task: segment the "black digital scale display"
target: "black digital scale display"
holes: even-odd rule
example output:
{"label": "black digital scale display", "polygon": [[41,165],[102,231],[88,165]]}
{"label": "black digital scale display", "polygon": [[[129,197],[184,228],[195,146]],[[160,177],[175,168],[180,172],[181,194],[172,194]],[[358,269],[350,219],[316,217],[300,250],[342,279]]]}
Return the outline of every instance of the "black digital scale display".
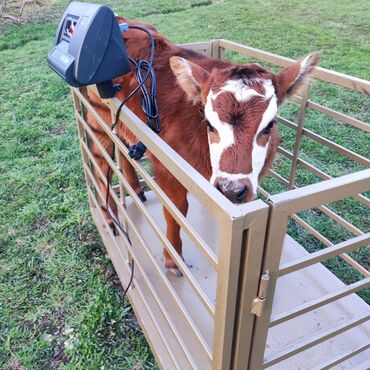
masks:
{"label": "black digital scale display", "polygon": [[92,84],[96,84],[102,98],[108,98],[114,96],[112,79],[131,71],[125,46],[116,16],[110,8],[104,5],[76,2],[72,2],[65,12],[59,24],[55,38],[54,46],[48,56],[48,65],[71,86],[78,87]]}

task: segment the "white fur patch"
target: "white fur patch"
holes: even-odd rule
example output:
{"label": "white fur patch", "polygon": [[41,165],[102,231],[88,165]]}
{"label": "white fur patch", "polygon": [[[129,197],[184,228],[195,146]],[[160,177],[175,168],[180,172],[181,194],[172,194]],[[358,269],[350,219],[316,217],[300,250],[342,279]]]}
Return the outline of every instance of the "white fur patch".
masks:
{"label": "white fur patch", "polygon": [[247,85],[242,80],[238,79],[240,80],[231,80],[227,81],[223,87],[222,86],[220,90],[224,92],[229,92],[233,93],[236,99],[240,102],[246,102],[250,100],[253,96],[256,96],[265,97],[261,94],[260,94],[255,90]]}
{"label": "white fur patch", "polygon": [[[265,162],[269,144],[269,142],[264,146],[258,145],[257,138],[259,134],[274,118],[277,112],[277,100],[274,87],[271,80],[264,80],[263,83],[265,91],[264,95],[259,94],[253,89],[244,84],[242,80],[231,80],[224,85],[219,92],[215,94],[211,91],[208,93],[205,109],[205,115],[209,122],[217,131],[220,139],[218,143],[213,143],[209,142],[212,171],[210,182],[214,184],[217,177],[221,177],[231,181],[235,181],[245,179],[249,179],[253,189],[253,193],[257,194],[258,178]],[[269,104],[263,115],[259,126],[253,140],[252,159],[252,173],[247,173],[231,174],[220,170],[220,163],[223,152],[235,142],[233,128],[233,126],[220,120],[218,113],[213,110],[212,104],[212,100],[216,99],[219,94],[226,91],[233,93],[238,101],[247,101],[253,96],[261,96],[266,100],[270,99]]]}
{"label": "white fur patch", "polygon": [[229,124],[220,120],[218,113],[214,111],[212,105],[212,101],[216,98],[218,94],[214,94],[211,90],[207,97],[205,108],[205,115],[208,120],[213,127],[217,130],[220,140],[216,143],[212,143],[209,141],[210,152],[210,156],[212,168],[212,172],[211,183],[214,184],[215,179],[216,181],[217,174],[220,170],[220,162],[223,151],[234,144],[234,134],[232,125]]}
{"label": "white fur patch", "polygon": [[[253,194],[257,195],[258,179],[259,175],[263,167],[266,157],[267,152],[268,150],[269,142],[264,146],[258,145],[255,138],[253,142],[252,157],[252,172],[248,174],[242,173],[232,174],[219,170],[216,176],[212,173],[211,183],[214,184],[214,180],[218,177],[221,177],[231,181],[236,181],[244,179],[248,179],[252,186]],[[214,178],[213,182],[212,181],[213,176]]]}

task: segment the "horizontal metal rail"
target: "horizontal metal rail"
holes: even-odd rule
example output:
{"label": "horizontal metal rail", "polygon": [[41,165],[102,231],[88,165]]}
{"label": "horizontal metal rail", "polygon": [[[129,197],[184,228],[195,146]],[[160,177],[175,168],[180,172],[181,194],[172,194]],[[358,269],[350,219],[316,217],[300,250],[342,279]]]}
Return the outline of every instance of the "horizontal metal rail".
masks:
{"label": "horizontal metal rail", "polygon": [[[334,358],[333,358],[312,370],[327,370],[335,366],[336,365],[341,363],[348,359],[353,357],[362,352],[370,348],[370,342],[368,342],[346,352],[342,353]],[[362,368],[365,369],[365,367]]]}
{"label": "horizontal metal rail", "polygon": [[[122,213],[129,227],[130,232],[133,232],[154,267],[162,282],[168,290],[173,301],[178,307],[194,334],[199,343],[205,351],[210,359],[212,359],[211,350],[184,306],[178,296],[171,284],[163,272],[154,256],[129,216],[126,209],[121,204],[116,194],[110,188],[110,193],[119,209]],[[107,182],[105,176],[96,162],[92,154],[89,150],[85,142],[81,141],[83,149],[92,163],[94,167],[98,172],[101,179],[107,187]],[[88,174],[90,180],[93,184],[101,200],[105,201],[102,192],[93,175],[89,167],[85,163],[84,167]],[[122,234],[122,232],[118,227],[118,231],[125,240],[126,236]],[[131,254],[131,246],[127,246]]]}
{"label": "horizontal metal rail", "polygon": [[[315,175],[324,180],[334,179],[333,178],[333,177],[318,169],[304,160],[300,158],[298,158],[297,163],[310,172]],[[363,204],[368,207],[370,207],[370,199],[365,196],[361,194],[355,194],[351,196]],[[292,159],[293,156],[292,153],[285,149],[280,146],[278,148],[278,152],[282,154],[289,159]]]}
{"label": "horizontal metal rail", "polygon": [[[162,203],[174,218],[195,245],[206,258],[213,268],[217,269],[217,256],[213,251],[191,225],[189,224],[184,216],[177,208],[169,198],[139,163],[137,163],[129,157],[127,148],[117,136],[112,131],[105,121],[97,114],[95,112],[91,112],[97,120],[104,131],[115,144],[117,149],[130,163],[140,174],[144,179],[146,183],[157,195],[160,199]],[[89,110],[93,108],[90,105],[85,107]]]}
{"label": "horizontal metal rail", "polygon": [[[142,213],[154,231],[164,247],[175,262],[177,266],[190,283],[203,304],[212,317],[214,317],[214,306],[199,284],[194,278],[186,265],[162,231],[155,222],[150,214],[136,194],[135,192],[130,192],[130,189],[125,185],[126,189],[129,190],[131,196]],[[81,115],[76,110],[76,117],[83,126],[85,130],[97,146],[101,153],[121,182],[128,185],[122,173],[120,172],[115,163],[105,150],[102,145]]]}
{"label": "horizontal metal rail", "polygon": [[[186,220],[184,216],[177,208],[164,192],[147,173],[142,166],[131,159],[128,154],[128,150],[119,138],[112,131],[105,121],[94,111],[92,113],[99,123],[101,127],[113,142],[115,143],[116,147],[126,158],[139,172],[145,180],[147,185],[159,196],[163,204],[197,247],[200,251],[207,259],[210,264],[215,268],[217,268],[217,257],[211,248],[206,243],[203,239]],[[92,109],[91,105],[86,101],[84,101],[88,104],[87,109]]]}
{"label": "horizontal metal rail", "polygon": [[270,174],[279,181],[287,187],[289,186],[289,181],[275,171],[271,169],[267,172]]}
{"label": "horizontal metal rail", "polygon": [[[183,186],[197,198],[205,208],[211,211],[214,216],[220,220],[228,219],[231,217],[237,217],[241,214],[238,206],[232,203],[225,197],[198,172],[173,149],[165,142],[143,122],[127,107],[123,106],[120,115],[120,119],[131,132],[141,141],[145,144],[148,149],[171,173]],[[81,102],[89,109],[96,119],[106,124],[94,110],[88,100],[76,89],[74,90]],[[108,101],[104,101],[115,114],[121,102],[118,98],[113,98]],[[120,141],[114,136],[110,137],[118,146]],[[97,94],[96,87],[91,86],[87,88]]]}
{"label": "horizontal metal rail", "polygon": [[270,327],[273,327],[287,321],[330,303],[336,300],[338,300],[356,292],[362,289],[364,289],[370,286],[370,276],[359,281],[344,287],[334,292],[329,293],[316,299],[312,300],[294,308],[276,315],[272,315],[270,321]]}
{"label": "horizontal metal rail", "polygon": [[144,180],[147,186],[151,188],[154,192],[160,199],[162,204],[163,204],[190,239],[195,245],[202,254],[206,257],[208,261],[215,270],[217,270],[218,259],[215,253],[208,245],[195,229],[187,222],[186,218],[177,208],[170,199],[157,184],[154,180],[146,171],[141,164],[135,162],[135,160],[131,159],[128,153],[128,149],[124,149],[120,147],[116,149],[118,149],[120,153],[122,153],[130,163],[137,170]]}
{"label": "horizontal metal rail", "polygon": [[[298,270],[319,262],[346,252],[349,252],[370,242],[370,233],[367,233],[342,242],[335,245],[319,251],[311,253],[310,255],[285,263],[279,266],[279,276],[283,276],[287,274]],[[370,276],[369,272],[367,276]]]}
{"label": "horizontal metal rail", "polygon": [[[291,218],[293,219],[315,237],[322,243],[323,243],[325,247],[332,247],[334,244],[305,221],[297,215],[292,213]],[[364,276],[370,276],[370,272],[366,270],[363,266],[356,261],[347,254],[345,253],[338,255],[342,258],[360,273]],[[364,235],[364,233],[362,233],[358,235]]]}
{"label": "horizontal metal rail", "polygon": [[[158,297],[158,295],[152,286],[147,276],[135,254],[134,250],[133,250],[126,241],[126,246],[130,251],[132,255],[136,265],[139,269],[152,295],[156,302],[164,313],[167,313],[167,311],[163,306]],[[183,350],[186,357],[188,358],[189,362],[194,363],[192,358],[180,336],[176,328],[169,318],[168,314],[164,316],[168,324],[173,332],[174,336],[179,343],[179,347]],[[163,341],[169,350],[170,346],[166,339],[166,337],[157,323],[157,320],[153,317],[145,298],[140,289],[140,285],[135,283],[135,289],[138,289],[142,298],[145,302],[149,313]],[[114,236],[112,231],[105,219],[102,213],[101,208],[98,203],[91,189],[88,187],[88,192],[90,196],[93,201],[96,208],[106,227],[107,232],[109,232],[114,241]],[[173,355],[170,350],[169,353],[174,363],[178,364],[177,360]],[[121,248],[115,243],[118,250]],[[178,365],[178,369],[182,368]],[[92,176],[91,171],[90,174]]]}
{"label": "horizontal metal rail", "polygon": [[339,334],[365,322],[369,320],[370,316],[370,310],[350,320],[335,326],[331,328],[326,330],[322,330],[317,334],[312,337],[295,344],[291,344],[286,347],[282,350],[275,354],[265,359],[263,367],[267,368],[273,365],[299,353],[318,344]]}
{"label": "horizontal metal rail", "polygon": [[324,198],[326,203],[328,203],[363,192],[368,191],[370,182],[370,169],[365,170],[361,171],[313,184],[274,195],[270,197],[271,202],[279,204],[279,207],[284,207],[285,211],[289,214],[302,211],[308,208],[314,208],[322,204]]}
{"label": "horizontal metal rail", "polygon": [[[321,242],[327,247],[333,246],[334,244],[305,221],[296,214],[294,212],[291,216],[292,220],[293,219]],[[345,220],[334,212],[328,208],[324,206],[318,206],[317,208],[322,211],[334,220],[356,235],[363,235],[364,233],[360,230]],[[370,276],[370,273],[360,264],[348,255],[344,253],[339,256],[342,258],[360,273],[365,276]],[[275,178],[282,182],[286,185],[288,181],[280,175],[273,171],[269,171]],[[267,199],[271,196],[268,192],[259,187],[258,189]],[[295,185],[294,188],[298,188]]]}
{"label": "horizontal metal rail", "polygon": [[[279,56],[275,54],[227,40],[219,39],[213,42],[217,41],[219,46],[229,50],[237,52],[241,54],[283,67],[285,67],[296,61],[286,57]],[[351,76],[319,67],[315,67],[312,74],[313,76],[324,81],[338,85],[353,90],[363,93],[365,91],[370,92],[370,82]]]}
{"label": "horizontal metal rail", "polygon": [[[322,113],[328,116],[350,125],[354,127],[362,130],[366,132],[370,132],[370,124],[362,121],[340,112],[334,110],[308,99],[306,107],[318,112]],[[293,95],[295,96],[291,97],[289,102],[293,102],[298,104],[302,103],[302,97],[298,95]]]}
{"label": "horizontal metal rail", "polygon": [[370,132],[370,124],[368,124],[352,117],[329,108],[321,105],[310,100],[307,103],[307,108],[309,108],[327,115],[341,121],[366,132]]}
{"label": "horizontal metal rail", "polygon": [[364,166],[369,168],[370,166],[370,160],[348,149],[347,149],[340,145],[335,143],[330,140],[323,137],[317,134],[310,130],[304,128],[302,131],[302,134],[311,139],[323,145],[352,160],[356,161]]}
{"label": "horizontal metal rail", "polygon": [[[335,143],[334,142],[319,135],[310,130],[303,128],[301,134],[309,138],[346,157],[361,164],[366,167],[370,167],[370,160],[348,149],[347,149],[340,145]],[[283,124],[292,129],[297,130],[298,125],[289,120],[282,117],[277,117],[277,121]]]}

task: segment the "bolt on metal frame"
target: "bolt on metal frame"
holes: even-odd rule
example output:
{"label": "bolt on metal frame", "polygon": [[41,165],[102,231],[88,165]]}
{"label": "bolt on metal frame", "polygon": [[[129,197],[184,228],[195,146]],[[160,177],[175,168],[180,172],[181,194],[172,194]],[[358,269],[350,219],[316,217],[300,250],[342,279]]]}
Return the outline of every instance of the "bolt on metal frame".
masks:
{"label": "bolt on metal frame", "polygon": [[[369,168],[369,160],[303,127],[306,108],[314,109],[362,130],[369,131],[369,124],[310,101],[307,85],[301,97],[294,98],[301,105],[297,124],[279,116],[279,122],[295,130],[297,134],[293,153],[279,146],[279,152],[292,161],[289,180],[271,169],[270,174],[292,191],[272,196],[260,189],[269,199],[267,203],[259,200],[240,206],[233,205],[125,106],[119,118],[157,158],[189,191],[221,225],[218,253],[213,250],[175,206],[140,162],[133,161],[128,155],[128,149],[110,128],[110,123],[105,121],[96,113],[86,97],[86,88],[71,89],[72,93],[90,206],[96,225],[123,285],[128,284],[133,260],[135,264],[133,286],[127,294],[159,365],[167,369],[201,368],[224,369],[258,369],[269,366],[368,319],[366,314],[305,343],[298,343],[296,347],[287,349],[273,358],[263,359],[268,328],[369,286],[370,273],[345,253],[367,243],[370,237],[323,204],[351,195],[365,205],[370,205],[370,200],[360,193],[369,190],[370,170],[335,179],[299,157],[302,137],[306,136]],[[270,318],[275,286],[278,277],[338,254],[366,277],[360,281],[275,317]],[[126,158],[175,219],[198,250],[217,274],[215,304],[210,298],[174,249],[159,226],[124,177],[119,154]],[[176,262],[180,270],[213,322],[213,341],[210,345],[188,311],[129,214],[126,204],[127,193],[157,237]],[[106,184],[105,174],[99,167],[89,148],[89,142],[94,142],[118,179],[118,192],[111,186],[110,193],[119,210],[125,229],[136,242],[132,247],[121,230],[119,236],[114,236],[103,216],[100,205],[106,202],[97,180]],[[325,244],[328,248],[295,262],[278,266],[290,216]],[[287,66],[293,60],[225,40],[215,40],[184,45],[212,57],[224,58],[226,49],[281,66]],[[297,211],[316,207],[355,235],[354,239],[335,245],[298,216]],[[370,82],[316,67],[313,77],[357,91],[370,91]],[[115,143],[117,160],[113,161],[86,122],[86,110],[92,114],[106,134]],[[295,183],[298,165],[326,181],[297,189]],[[103,101],[115,116],[120,101],[114,98]],[[351,357],[348,352],[331,361],[333,365]],[[155,273],[155,280],[147,271],[148,263]],[[366,350],[369,346],[363,345],[356,353]],[[90,91],[96,91],[96,87],[89,87]],[[262,276],[267,276],[265,286]]]}

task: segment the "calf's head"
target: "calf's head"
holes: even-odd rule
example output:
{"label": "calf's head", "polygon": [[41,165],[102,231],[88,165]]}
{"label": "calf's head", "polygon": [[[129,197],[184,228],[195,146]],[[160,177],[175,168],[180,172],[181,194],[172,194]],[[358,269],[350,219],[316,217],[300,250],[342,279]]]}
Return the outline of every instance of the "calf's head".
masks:
{"label": "calf's head", "polygon": [[212,174],[210,182],[234,203],[243,203],[254,199],[257,192],[258,181],[271,165],[276,152],[279,140],[279,135],[276,128],[275,119],[278,107],[286,97],[294,93],[311,73],[319,58],[316,52],[303,59],[292,64],[276,74],[270,73],[257,64],[239,65],[232,65],[222,69],[214,68],[210,73],[198,65],[180,57],[174,57],[170,58],[170,64],[179,84],[193,103],[201,106],[204,111],[204,121],[207,126]]}

